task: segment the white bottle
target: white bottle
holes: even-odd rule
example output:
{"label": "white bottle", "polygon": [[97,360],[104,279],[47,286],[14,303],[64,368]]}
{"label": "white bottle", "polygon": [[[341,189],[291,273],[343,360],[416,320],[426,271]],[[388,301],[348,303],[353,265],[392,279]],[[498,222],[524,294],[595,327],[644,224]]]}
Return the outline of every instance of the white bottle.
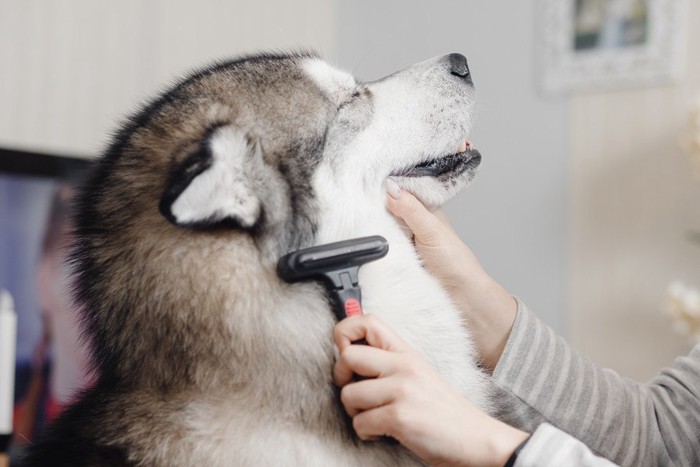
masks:
{"label": "white bottle", "polygon": [[0,436],[5,435],[10,435],[12,432],[12,423],[14,399],[14,385],[17,323],[17,317],[15,313],[13,300],[11,296],[7,291],[0,289]]}

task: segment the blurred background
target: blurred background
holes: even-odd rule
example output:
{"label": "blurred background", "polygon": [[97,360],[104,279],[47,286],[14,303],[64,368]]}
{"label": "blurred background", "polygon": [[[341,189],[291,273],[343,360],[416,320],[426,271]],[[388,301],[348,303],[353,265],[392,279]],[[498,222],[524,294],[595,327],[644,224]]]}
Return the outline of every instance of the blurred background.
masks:
{"label": "blurred background", "polygon": [[[47,163],[41,153],[88,160],[101,152],[118,120],[175,78],[207,61],[263,50],[315,49],[329,62],[354,73],[360,80],[371,80],[436,55],[459,52],[467,56],[477,90],[477,121],[471,139],[484,157],[477,181],[448,204],[447,211],[454,225],[491,274],[576,347],[601,365],[643,381],[691,347],[693,337],[673,331],[681,326],[663,311],[684,309],[685,329],[692,327],[695,291],[676,282],[700,286],[700,245],[689,238],[700,225],[700,180],[693,168],[691,137],[694,99],[700,94],[700,3],[693,1],[667,34],[684,64],[670,80],[548,92],[543,84],[548,59],[564,60],[605,48],[639,51],[653,42],[656,22],[669,2],[658,0],[555,0],[570,5],[563,28],[547,11],[547,0],[523,0],[516,2],[390,0],[200,1],[167,0],[0,0],[0,147],[17,156],[23,151],[37,154],[35,168]],[[9,288],[20,277],[9,257],[19,251],[9,242],[18,235],[41,243],[23,257],[33,268],[45,268],[49,227],[57,222],[51,205],[69,198],[71,191],[60,178],[34,189],[38,200],[25,206],[15,179],[23,179],[6,161],[6,175],[0,174],[0,260],[0,287]],[[38,291],[32,299],[16,299],[21,319],[17,360],[31,361],[51,339],[45,329],[52,316]],[[568,33],[573,55],[541,57],[550,34]],[[616,31],[629,33],[618,40],[602,32],[611,4],[622,11]],[[30,234],[10,234],[24,215],[31,217]],[[32,270],[25,274],[30,278],[42,274]]]}

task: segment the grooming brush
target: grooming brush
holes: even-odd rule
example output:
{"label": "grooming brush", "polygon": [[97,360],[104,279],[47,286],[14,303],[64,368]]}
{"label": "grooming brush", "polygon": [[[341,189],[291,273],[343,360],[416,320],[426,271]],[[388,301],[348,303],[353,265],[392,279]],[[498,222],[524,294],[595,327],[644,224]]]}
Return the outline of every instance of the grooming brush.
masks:
{"label": "grooming brush", "polygon": [[[306,280],[319,280],[326,285],[333,299],[333,311],[339,321],[348,316],[362,315],[361,292],[358,277],[359,268],[364,264],[384,257],[388,251],[388,242],[382,236],[370,236],[331,243],[299,250],[288,254],[280,258],[277,265],[277,273],[284,280],[291,283]],[[365,343],[364,339],[354,343]]]}
{"label": "grooming brush", "polygon": [[[333,310],[338,320],[362,314],[361,293],[358,277],[359,268],[364,264],[384,257],[388,252],[389,244],[383,236],[369,236],[332,243],[295,251],[280,258],[277,265],[277,273],[284,280],[291,283],[306,280],[319,280],[325,284],[331,293],[333,300]],[[381,440],[393,446],[399,443],[391,437],[382,436]],[[356,344],[368,344],[364,338],[351,343]],[[358,381],[367,378],[354,374],[354,379]]]}

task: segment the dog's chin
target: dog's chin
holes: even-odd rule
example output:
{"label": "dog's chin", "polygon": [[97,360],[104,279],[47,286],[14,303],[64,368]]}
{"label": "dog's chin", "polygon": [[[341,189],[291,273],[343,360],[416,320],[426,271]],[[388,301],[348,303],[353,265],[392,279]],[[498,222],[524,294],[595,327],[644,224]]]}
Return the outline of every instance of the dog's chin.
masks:
{"label": "dog's chin", "polygon": [[391,178],[403,189],[413,194],[431,211],[439,207],[470,183],[474,179],[481,161],[481,155],[477,149],[470,149],[463,152],[423,162],[415,166],[397,171],[391,174]]}

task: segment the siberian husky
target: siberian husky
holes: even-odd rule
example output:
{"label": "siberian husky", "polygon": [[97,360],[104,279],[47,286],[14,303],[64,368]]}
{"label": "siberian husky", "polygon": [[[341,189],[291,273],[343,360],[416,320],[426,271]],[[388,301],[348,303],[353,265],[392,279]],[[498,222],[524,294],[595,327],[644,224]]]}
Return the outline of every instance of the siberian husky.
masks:
{"label": "siberian husky", "polygon": [[385,207],[385,178],[390,177],[429,206],[437,207],[474,178],[481,157],[467,142],[473,115],[474,89],[466,59],[457,53],[435,58],[373,82],[360,82],[311,54],[262,54],[219,63],[196,72],[149,103],[122,125],[81,194],[76,217],[77,242],[72,257],[76,273],[76,294],[98,381],[66,410],[27,458],[28,465],[241,466],[360,466],[421,465],[418,459],[398,444],[360,441],[352,434],[331,378],[335,352],[331,331],[335,322],[324,287],[316,283],[286,284],[274,272],[279,257],[295,249],[378,233],[388,239],[391,248],[385,258],[362,267],[360,274],[365,309],[378,315],[418,349],[435,368],[479,406],[489,409],[489,391],[460,315],[436,279],[423,269],[410,240]]}

